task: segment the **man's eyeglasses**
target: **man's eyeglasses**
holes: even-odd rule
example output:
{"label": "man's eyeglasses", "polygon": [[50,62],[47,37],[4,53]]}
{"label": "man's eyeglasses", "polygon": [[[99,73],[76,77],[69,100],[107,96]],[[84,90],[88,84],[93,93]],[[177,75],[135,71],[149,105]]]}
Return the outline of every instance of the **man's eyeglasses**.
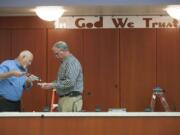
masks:
{"label": "man's eyeglasses", "polygon": [[60,51],[58,51],[53,53],[55,54],[53,55],[57,56],[58,55]]}
{"label": "man's eyeglasses", "polygon": [[62,50],[60,49],[56,50],[58,51],[54,51],[54,55],[57,57]]}

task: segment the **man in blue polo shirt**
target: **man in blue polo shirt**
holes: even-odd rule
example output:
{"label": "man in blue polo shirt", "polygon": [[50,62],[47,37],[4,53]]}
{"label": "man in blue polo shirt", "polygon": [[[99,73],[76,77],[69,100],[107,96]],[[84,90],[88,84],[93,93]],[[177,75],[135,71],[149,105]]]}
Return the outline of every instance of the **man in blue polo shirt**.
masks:
{"label": "man in blue polo shirt", "polygon": [[27,70],[28,66],[30,66],[33,60],[33,55],[30,51],[26,50],[23,50],[16,59],[12,60],[7,60],[1,63],[0,66],[0,112],[5,111],[20,111],[21,107],[20,106],[20,102],[22,95],[24,89],[32,86],[32,80],[31,80],[26,76],[27,74]]}

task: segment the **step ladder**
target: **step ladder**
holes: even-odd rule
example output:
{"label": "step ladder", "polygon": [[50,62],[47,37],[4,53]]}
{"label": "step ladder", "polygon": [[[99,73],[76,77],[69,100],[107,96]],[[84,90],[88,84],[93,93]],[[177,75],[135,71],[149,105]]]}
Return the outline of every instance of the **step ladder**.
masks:
{"label": "step ladder", "polygon": [[150,105],[152,113],[153,111],[154,113],[155,109],[156,99],[159,98],[161,103],[163,107],[166,112],[170,112],[171,111],[167,101],[165,97],[164,90],[159,87],[155,87],[157,88],[153,89],[153,92]]}
{"label": "step ladder", "polygon": [[56,93],[56,89],[53,89],[52,91],[51,104],[50,108],[50,112],[56,112],[57,110],[58,104],[54,103],[56,102],[55,99]]}

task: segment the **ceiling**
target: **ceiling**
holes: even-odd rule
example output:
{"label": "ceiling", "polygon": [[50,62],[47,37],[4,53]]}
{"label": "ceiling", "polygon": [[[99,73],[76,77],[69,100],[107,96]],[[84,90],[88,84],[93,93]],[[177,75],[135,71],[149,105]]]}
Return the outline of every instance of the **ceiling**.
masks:
{"label": "ceiling", "polygon": [[[168,6],[166,5],[150,5],[146,6],[140,5],[142,6],[66,6],[64,7],[65,11],[64,16],[84,16],[104,15],[134,15],[132,16],[141,15],[167,15],[165,11],[163,10]],[[20,7],[16,7],[8,8],[0,7],[0,16],[35,16],[34,7],[25,7],[27,8]]]}

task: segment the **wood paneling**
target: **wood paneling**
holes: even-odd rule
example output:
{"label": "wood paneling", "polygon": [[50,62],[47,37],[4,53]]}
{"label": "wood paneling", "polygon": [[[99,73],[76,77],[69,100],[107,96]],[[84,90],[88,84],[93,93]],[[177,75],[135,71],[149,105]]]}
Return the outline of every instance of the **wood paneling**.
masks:
{"label": "wood paneling", "polygon": [[179,29],[158,29],[157,32],[157,84],[162,88],[165,90],[165,94],[170,106],[173,111],[180,111],[180,97],[179,99],[180,92],[180,82],[179,84],[180,76],[180,33]]}
{"label": "wood paneling", "polygon": [[42,126],[42,122],[39,120],[42,118],[0,118],[0,131],[1,135],[42,135],[42,129],[41,131]]}
{"label": "wood paneling", "polygon": [[180,118],[178,117],[41,117],[43,118],[37,117],[26,117],[12,118],[9,117],[5,118],[0,118],[0,133],[3,135],[75,135],[112,135],[121,135],[119,134],[126,135],[179,135],[180,133],[179,129],[180,125]]}
{"label": "wood paneling", "polygon": [[80,135],[173,135],[179,135],[180,133],[178,129],[180,125],[179,123],[180,119],[180,118],[174,117],[162,118],[158,117],[154,118],[141,117],[137,118],[137,117],[132,118],[124,117],[114,117],[116,118],[108,117],[109,118],[103,117],[86,117],[82,118],[72,117],[70,118],[45,118],[44,121],[43,132],[44,130],[44,135],[55,135],[64,134],[71,135],[75,134]]}
{"label": "wood paneling", "polygon": [[[13,57],[17,57],[20,51],[21,52],[23,50],[30,50],[34,55],[34,59],[32,64],[29,68],[29,73],[35,74],[36,75],[42,78],[43,81],[46,81],[46,73],[47,69],[46,60],[46,30],[44,29],[17,29],[12,31],[12,53]],[[33,89],[29,91],[29,90],[24,91],[23,99],[22,101],[23,107],[23,111],[42,111],[46,103],[46,99],[45,90],[43,90],[34,83]]]}
{"label": "wood paneling", "polygon": [[123,29],[121,30],[120,31],[120,71],[121,97],[122,107],[127,108],[127,111],[144,111],[145,107],[149,106],[152,93],[152,89],[156,86],[156,30],[154,29]]}
{"label": "wood paneling", "polygon": [[25,29],[32,28],[53,28],[54,26],[53,22],[50,22],[44,21],[36,16],[16,16],[12,17],[13,16],[9,17],[0,17],[0,28],[25,28]]}
{"label": "wood paneling", "polygon": [[87,111],[95,111],[95,108],[99,108],[104,111],[108,111],[108,108],[112,108],[119,107],[119,95],[118,70],[119,66],[118,61],[118,54],[119,50],[118,45],[118,30],[108,29],[103,29],[99,30],[95,29],[97,30],[84,30],[84,72],[85,84],[84,105],[84,109]]}
{"label": "wood paneling", "polygon": [[0,29],[0,63],[5,60],[8,59],[12,58],[11,57],[11,31],[6,29]]}
{"label": "wood paneling", "polygon": [[[144,111],[144,108],[150,105],[150,101],[153,88],[157,85],[165,89],[167,98],[168,101],[172,110],[180,111],[180,101],[179,94],[180,84],[178,80],[180,80],[180,45],[180,34],[179,29],[115,29],[53,29],[53,23],[43,21],[37,17],[29,16],[31,17],[0,17],[0,63],[4,60],[16,57],[21,50],[28,49],[34,53],[35,57],[34,61],[30,69],[31,72],[41,77],[45,81],[49,82],[56,79],[57,71],[60,63],[53,55],[51,48],[54,43],[60,40],[66,41],[70,46],[72,52],[80,61],[83,66],[85,86],[84,97],[84,109],[87,111],[95,111],[95,107],[100,107],[104,111],[109,108],[122,107],[127,108],[127,111]],[[32,91],[26,91],[23,97],[24,111],[41,111],[45,105],[49,105],[51,97],[51,91],[44,91],[35,85]]]}
{"label": "wood paneling", "polygon": [[[57,76],[58,69],[60,65],[60,61],[57,59],[56,58],[52,52],[52,47],[55,42],[60,41],[64,41],[68,43],[70,50],[75,57],[79,60],[82,66],[83,66],[83,35],[82,30],[72,29],[58,29],[48,29],[48,72],[48,81],[51,81],[56,80]],[[50,103],[51,95],[51,90],[48,95],[48,103]]]}

